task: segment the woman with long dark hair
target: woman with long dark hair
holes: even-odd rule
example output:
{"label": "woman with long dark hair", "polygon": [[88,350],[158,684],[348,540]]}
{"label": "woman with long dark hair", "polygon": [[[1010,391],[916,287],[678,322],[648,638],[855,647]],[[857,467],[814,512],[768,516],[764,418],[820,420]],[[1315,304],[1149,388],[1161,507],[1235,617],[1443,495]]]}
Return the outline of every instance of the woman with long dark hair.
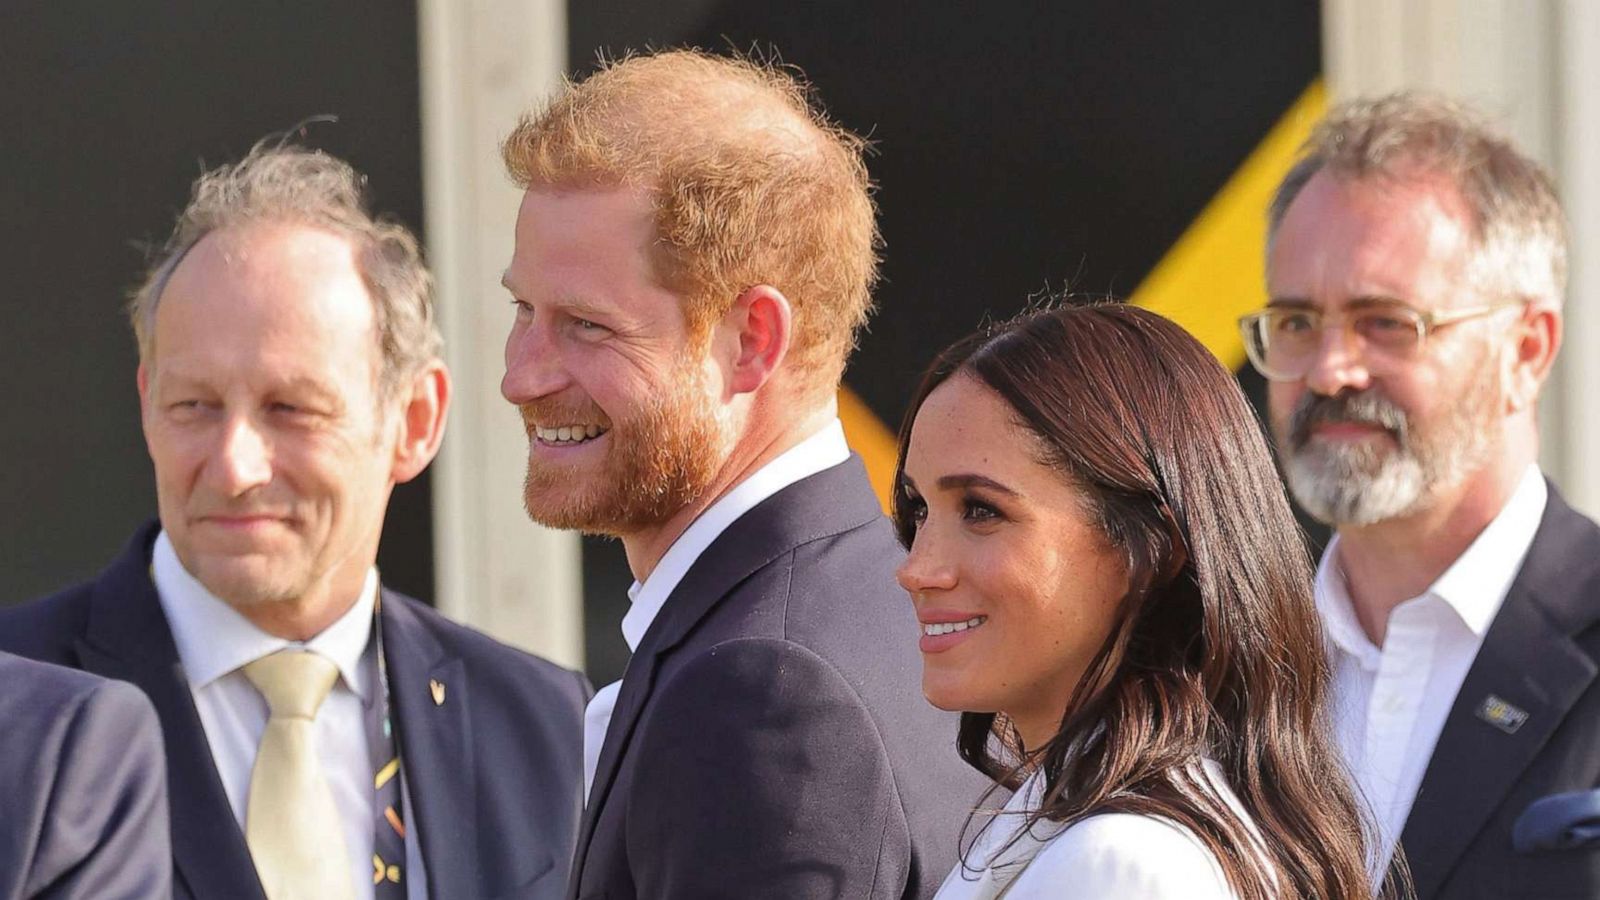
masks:
{"label": "woman with long dark hair", "polygon": [[922,624],[925,694],[938,707],[963,711],[958,743],[964,759],[1015,793],[1003,810],[975,813],[976,835],[938,897],[1288,898],[1368,898],[1364,820],[1333,747],[1324,705],[1328,674],[1312,598],[1309,560],[1255,416],[1232,376],[1178,325],[1132,306],[1108,304],[1034,312],[971,336],[941,353],[925,377],[902,426],[894,519],[910,554],[898,573]]}

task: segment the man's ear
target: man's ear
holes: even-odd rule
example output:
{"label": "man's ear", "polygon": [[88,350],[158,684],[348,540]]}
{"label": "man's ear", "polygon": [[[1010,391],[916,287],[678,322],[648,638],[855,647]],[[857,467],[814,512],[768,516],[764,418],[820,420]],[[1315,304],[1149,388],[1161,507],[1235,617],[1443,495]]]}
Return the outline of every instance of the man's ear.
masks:
{"label": "man's ear", "polygon": [[1513,327],[1506,401],[1511,411],[1519,411],[1533,407],[1551,370],[1563,338],[1563,320],[1560,311],[1547,305],[1531,304]]}
{"label": "man's ear", "polygon": [[426,468],[437,454],[444,434],[452,388],[449,371],[442,361],[435,360],[426,366],[413,378],[408,392],[404,392],[399,421],[400,435],[395,448],[392,476],[395,483],[404,483],[414,478]]}
{"label": "man's ear", "polygon": [[151,419],[151,405],[154,401],[151,396],[151,380],[149,370],[144,362],[140,362],[136,371],[136,383],[139,399],[141,432],[145,439],[148,450],[149,445],[149,423]]}
{"label": "man's ear", "polygon": [[793,334],[792,309],[788,300],[778,289],[769,285],[758,284],[743,291],[719,325],[722,338],[730,344],[731,358],[728,373],[728,390],[730,394],[753,393],[766,384],[783,362],[790,348]]}

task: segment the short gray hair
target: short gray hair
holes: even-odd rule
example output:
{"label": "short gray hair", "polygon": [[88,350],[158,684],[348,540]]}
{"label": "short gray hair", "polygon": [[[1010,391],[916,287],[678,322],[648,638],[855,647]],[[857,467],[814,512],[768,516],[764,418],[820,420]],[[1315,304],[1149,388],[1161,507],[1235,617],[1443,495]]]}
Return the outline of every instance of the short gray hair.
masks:
{"label": "short gray hair", "polygon": [[364,198],[365,178],[345,162],[326,153],[278,141],[263,140],[241,160],[206,171],[193,184],[191,197],[165,244],[155,252],[144,279],[133,293],[127,309],[138,341],[141,362],[153,358],[156,309],[167,282],[185,255],[209,233],[226,228],[263,223],[303,224],[328,229],[353,241],[359,272],[373,300],[381,364],[378,387],[385,398],[393,398],[403,385],[442,351],[442,340],[434,318],[431,276],[423,262],[417,239],[401,224],[370,215]]}
{"label": "short gray hair", "polygon": [[1305,185],[1321,170],[1346,180],[1380,177],[1403,180],[1420,172],[1445,176],[1453,182],[1471,214],[1475,250],[1468,264],[1468,279],[1499,293],[1559,310],[1565,293],[1567,274],[1567,232],[1551,175],[1465,105],[1434,95],[1406,92],[1375,98],[1359,99],[1337,106],[1319,123],[1302,149],[1302,155],[1278,187],[1269,209],[1268,245],[1270,249],[1289,207]]}

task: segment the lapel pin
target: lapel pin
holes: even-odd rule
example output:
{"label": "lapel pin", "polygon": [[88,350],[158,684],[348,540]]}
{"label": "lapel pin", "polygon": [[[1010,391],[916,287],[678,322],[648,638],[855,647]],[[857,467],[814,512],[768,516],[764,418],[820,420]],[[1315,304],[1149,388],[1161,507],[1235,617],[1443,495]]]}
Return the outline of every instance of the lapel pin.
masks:
{"label": "lapel pin", "polygon": [[432,698],[436,706],[442,706],[445,700],[445,685],[441,682],[435,679],[430,679],[429,686]]}
{"label": "lapel pin", "polygon": [[1477,717],[1507,734],[1514,734],[1528,718],[1527,712],[1495,695],[1490,694],[1482,702],[1475,712]]}

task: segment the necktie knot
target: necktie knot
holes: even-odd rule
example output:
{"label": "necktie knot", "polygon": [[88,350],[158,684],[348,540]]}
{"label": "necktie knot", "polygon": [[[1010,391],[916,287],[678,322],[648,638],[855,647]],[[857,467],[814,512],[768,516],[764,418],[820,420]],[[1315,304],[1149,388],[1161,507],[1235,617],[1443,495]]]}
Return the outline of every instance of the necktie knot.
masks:
{"label": "necktie knot", "polygon": [[243,667],[244,674],[266,699],[272,719],[297,718],[313,720],[338,677],[338,669],[332,662],[314,653],[296,650],[283,650],[256,660]]}

